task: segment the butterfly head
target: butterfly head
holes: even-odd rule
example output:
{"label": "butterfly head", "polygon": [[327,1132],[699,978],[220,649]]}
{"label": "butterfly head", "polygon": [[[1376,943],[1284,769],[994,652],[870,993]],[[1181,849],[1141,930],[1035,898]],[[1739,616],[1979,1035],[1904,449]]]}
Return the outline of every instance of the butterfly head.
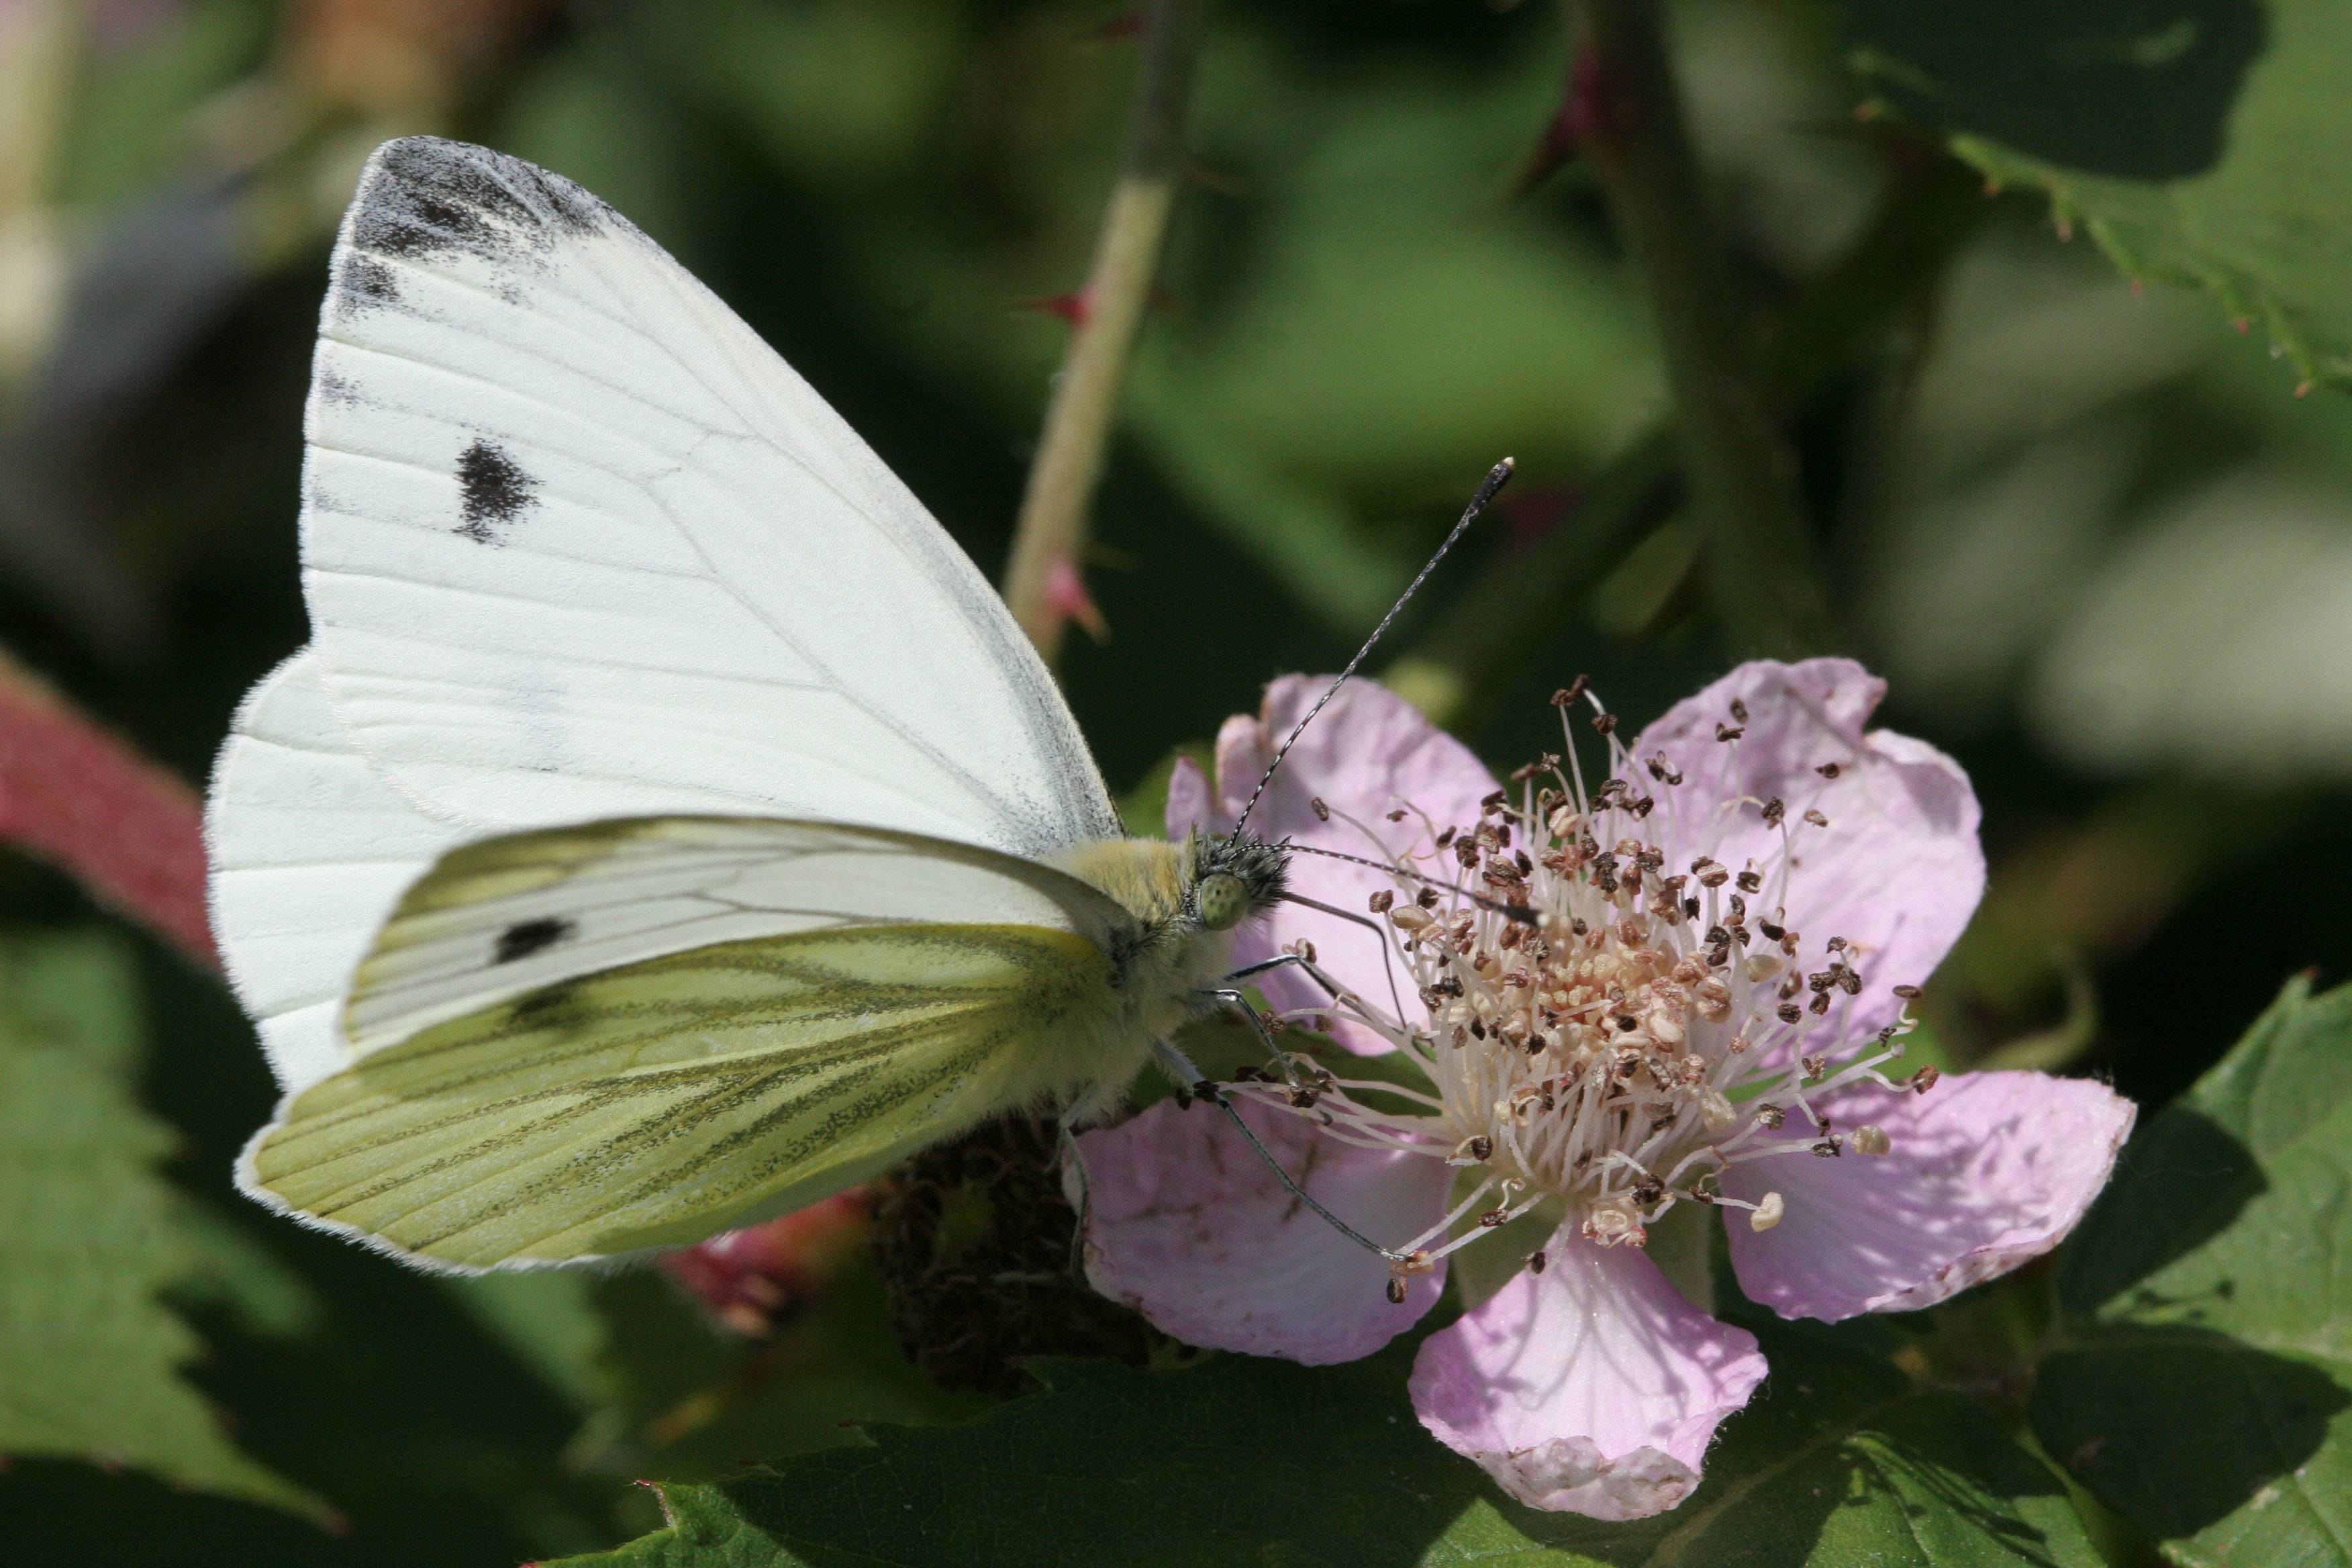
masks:
{"label": "butterfly head", "polygon": [[1286,892],[1288,848],[1244,834],[1197,837],[1193,839],[1189,896],[1191,911],[1205,930],[1223,931],[1234,928],[1248,918],[1267,912]]}

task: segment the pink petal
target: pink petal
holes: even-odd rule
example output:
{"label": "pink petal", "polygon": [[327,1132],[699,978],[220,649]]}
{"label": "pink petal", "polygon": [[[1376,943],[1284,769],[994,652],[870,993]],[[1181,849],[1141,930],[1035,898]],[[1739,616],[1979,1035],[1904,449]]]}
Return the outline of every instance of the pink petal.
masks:
{"label": "pink petal", "polygon": [[[1324,1365],[1370,1354],[1423,1317],[1443,1290],[1443,1269],[1411,1279],[1402,1306],[1387,1300],[1388,1266],[1297,1203],[1220,1111],[1202,1104],[1183,1110],[1166,1100],[1118,1127],[1082,1134],[1078,1140],[1087,1270],[1097,1291],[1134,1307],[1166,1332],[1192,1344]],[[1300,1118],[1264,1106],[1244,1105],[1242,1112],[1262,1141],[1316,1199],[1374,1241],[1397,1247],[1441,1219],[1454,1172],[1435,1158],[1358,1148],[1324,1138]]]}
{"label": "pink petal", "polygon": [[[1391,823],[1386,814],[1409,803],[1441,826],[1475,823],[1483,799],[1498,786],[1475,755],[1397,695],[1360,678],[1340,689],[1303,734],[1258,802],[1247,826],[1258,836],[1377,858],[1426,842],[1430,833],[1419,814]],[[1205,800],[1197,768],[1171,781],[1168,827],[1172,837],[1196,828],[1229,831],[1282,740],[1330,684],[1325,677],[1286,676],[1270,685],[1259,719],[1229,719],[1218,736],[1216,799]],[[1314,943],[1321,967],[1383,1009],[1392,1010],[1383,938],[1363,926],[1288,904],[1239,934],[1236,964],[1263,961],[1301,937]],[[1397,889],[1395,880],[1376,869],[1301,854],[1290,862],[1291,886],[1299,893],[1351,912],[1365,912],[1371,893]],[[1328,1002],[1321,988],[1293,971],[1276,971],[1256,982],[1276,1008],[1311,1008]],[[1379,1054],[1392,1048],[1374,1031],[1338,1019],[1335,1037],[1360,1054]],[[1312,807],[1318,798],[1337,814],[1327,822]]]}
{"label": "pink petal", "polygon": [[[1890,987],[1924,982],[1959,935],[1981,897],[1986,871],[1978,833],[1981,812],[1966,775],[1956,763],[1922,741],[1864,727],[1885,691],[1884,682],[1850,659],[1818,658],[1791,665],[1762,660],[1742,665],[1652,723],[1634,742],[1638,783],[1658,799],[1654,833],[1683,871],[1696,856],[1708,854],[1737,872],[1751,858],[1768,868],[1781,850],[1780,832],[1766,825],[1757,804],[1718,809],[1739,797],[1782,801],[1794,857],[1786,900],[1786,921],[1802,935],[1801,961],[1807,970],[1823,965],[1829,938],[1843,937],[1853,945],[1866,988],[1846,1017],[1849,1036],[1871,1032],[1893,1021],[1901,1008]],[[1732,700],[1743,700],[1748,716],[1736,745],[1717,741],[1717,725],[1733,725]],[[1679,785],[1654,784],[1644,764],[1661,752],[1684,779]],[[1826,829],[1803,821],[1809,808],[1828,817]],[[1761,912],[1771,914],[1774,899],[1768,884]],[[1835,763],[1834,780],[1817,770]]]}
{"label": "pink petal", "polygon": [[1171,839],[1180,839],[1196,826],[1213,825],[1215,807],[1212,787],[1203,771],[1189,757],[1180,755],[1173,765],[1167,794],[1166,816]]}
{"label": "pink petal", "polygon": [[[1947,1076],[1924,1096],[1868,1085],[1817,1099],[1816,1105],[1843,1133],[1874,1121],[1890,1135],[1891,1152],[1874,1158],[1847,1146],[1842,1157],[1777,1156],[1734,1165],[1722,1179],[1727,1193],[1754,1202],[1771,1190],[1782,1194],[1785,1214],[1775,1228],[1756,1233],[1743,1210],[1726,1210],[1732,1258],[1744,1292],[1786,1317],[1836,1321],[1868,1311],[1920,1310],[2049,1251],[2074,1226],[2105,1183],[2137,1114],[2133,1104],[2097,1082],[2017,1070]],[[1795,1134],[1805,1118],[1791,1109],[1787,1131]]]}
{"label": "pink petal", "polygon": [[1420,1419],[1439,1440],[1476,1461],[1513,1496],[1530,1506],[1612,1521],[1643,1518],[1677,1506],[1697,1483],[1703,1455],[1719,1421],[1746,1404],[1767,1368],[1752,1334],[1715,1321],[1690,1305],[1647,1257],[1633,1247],[1597,1247],[1566,1226],[1554,1237],[1543,1274],[1523,1271],[1498,1294],[1423,1343],[1410,1385]]}

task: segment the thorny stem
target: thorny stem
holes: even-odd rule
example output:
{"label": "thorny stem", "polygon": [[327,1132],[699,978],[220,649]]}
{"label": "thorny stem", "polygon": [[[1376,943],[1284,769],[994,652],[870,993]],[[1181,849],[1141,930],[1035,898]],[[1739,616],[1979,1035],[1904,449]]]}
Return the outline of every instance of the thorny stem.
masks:
{"label": "thorny stem", "polygon": [[1660,0],[1580,0],[1587,58],[1579,88],[1599,95],[1590,110],[1589,156],[1623,243],[1643,278],[1660,331],[1698,531],[1706,546],[1708,592],[1728,636],[1743,651],[1792,657],[1826,642],[1829,618],[1791,453],[1774,423],[1742,352],[1745,322],[1725,254],[1705,201],[1664,37]]}
{"label": "thorny stem", "polygon": [[0,841],[42,858],[74,878],[92,897],[144,925],[203,968],[217,969],[220,962],[209,930],[201,804],[187,785],[110,731],[5,655],[0,653]]}
{"label": "thorny stem", "polygon": [[1181,172],[1184,115],[1202,34],[1202,0],[1153,0],[1148,8],[1140,81],[1130,116],[1121,172],[1111,195],[1066,356],[1053,395],[1016,525],[1003,590],[1008,606],[1050,666],[1057,656],[1068,616],[1053,590],[1056,573],[1075,571],[1087,537],[1089,502],[1097,481],[1130,350],[1147,304]]}
{"label": "thorny stem", "polygon": [[[1683,490],[1677,431],[1670,413],[1634,439],[1591,478],[1567,519],[1529,543],[1498,552],[1421,640],[1382,674],[1381,679],[1443,725],[1457,725],[1496,670],[1558,621],[1565,603],[1608,569],[1679,502]],[[1811,281],[1774,327],[1758,355],[1761,385],[1776,410],[1800,408],[1846,371],[1907,311],[1989,209],[1975,177],[1949,160],[1936,158],[1902,173],[1871,231],[1828,273]]]}

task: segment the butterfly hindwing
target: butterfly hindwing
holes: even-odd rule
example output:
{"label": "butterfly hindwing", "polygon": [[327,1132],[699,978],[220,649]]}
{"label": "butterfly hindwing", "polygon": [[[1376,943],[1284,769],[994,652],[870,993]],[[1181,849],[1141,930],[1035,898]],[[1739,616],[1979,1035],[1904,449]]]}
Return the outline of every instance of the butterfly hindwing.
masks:
{"label": "butterfly hindwing", "polygon": [[1089,1063],[1106,1035],[1107,955],[1075,933],[1034,926],[908,924],[848,927],[717,944],[565,981],[430,1027],[295,1097],[248,1152],[247,1183],[280,1205],[435,1265],[461,1268],[569,1260],[699,1238],[725,1226],[792,1207],[856,1182],[930,1142],[1044,1092],[1040,1067]]}
{"label": "butterfly hindwing", "polygon": [[831,1192],[984,1116],[1133,1072],[1148,1042],[1123,1028],[1112,958],[1132,920],[1097,890],[1055,869],[979,848],[878,830],[754,818],[633,819],[502,837],[452,849],[402,900],[359,971],[344,1022],[352,1064],[289,1098],[248,1151],[244,1183],[265,1200],[427,1261],[458,1268],[571,1259],[700,1237],[734,1221]]}
{"label": "butterfly hindwing", "polygon": [[206,808],[212,924],[237,996],[255,1020],[273,1071],[286,1089],[301,1088],[331,1074],[350,1059],[338,1027],[350,976],[404,891],[463,834],[422,815],[350,747],[334,715],[318,655],[307,650],[285,661],[243,703],[214,771]]}

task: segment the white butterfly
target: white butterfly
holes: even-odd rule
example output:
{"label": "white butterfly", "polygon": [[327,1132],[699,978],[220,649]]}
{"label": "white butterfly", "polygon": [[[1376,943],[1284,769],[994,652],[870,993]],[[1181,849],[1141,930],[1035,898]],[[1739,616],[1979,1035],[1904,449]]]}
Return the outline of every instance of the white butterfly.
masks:
{"label": "white butterfly", "polygon": [[461,1270],[562,1262],[700,1237],[835,1190],[1006,1108],[1108,1106],[1172,1028],[1214,1005],[1234,927],[1281,897],[1286,851],[1241,835],[1179,845],[1123,838],[1103,783],[1052,680],[978,571],[856,435],[727,308],[628,222],[581,188],[516,158],[421,137],[389,142],[370,160],[335,249],[307,416],[301,553],[314,637],[247,699],[216,768],[209,807],[215,930],[286,1097],[240,1161],[239,1184],[260,1201],[426,1266]]}

